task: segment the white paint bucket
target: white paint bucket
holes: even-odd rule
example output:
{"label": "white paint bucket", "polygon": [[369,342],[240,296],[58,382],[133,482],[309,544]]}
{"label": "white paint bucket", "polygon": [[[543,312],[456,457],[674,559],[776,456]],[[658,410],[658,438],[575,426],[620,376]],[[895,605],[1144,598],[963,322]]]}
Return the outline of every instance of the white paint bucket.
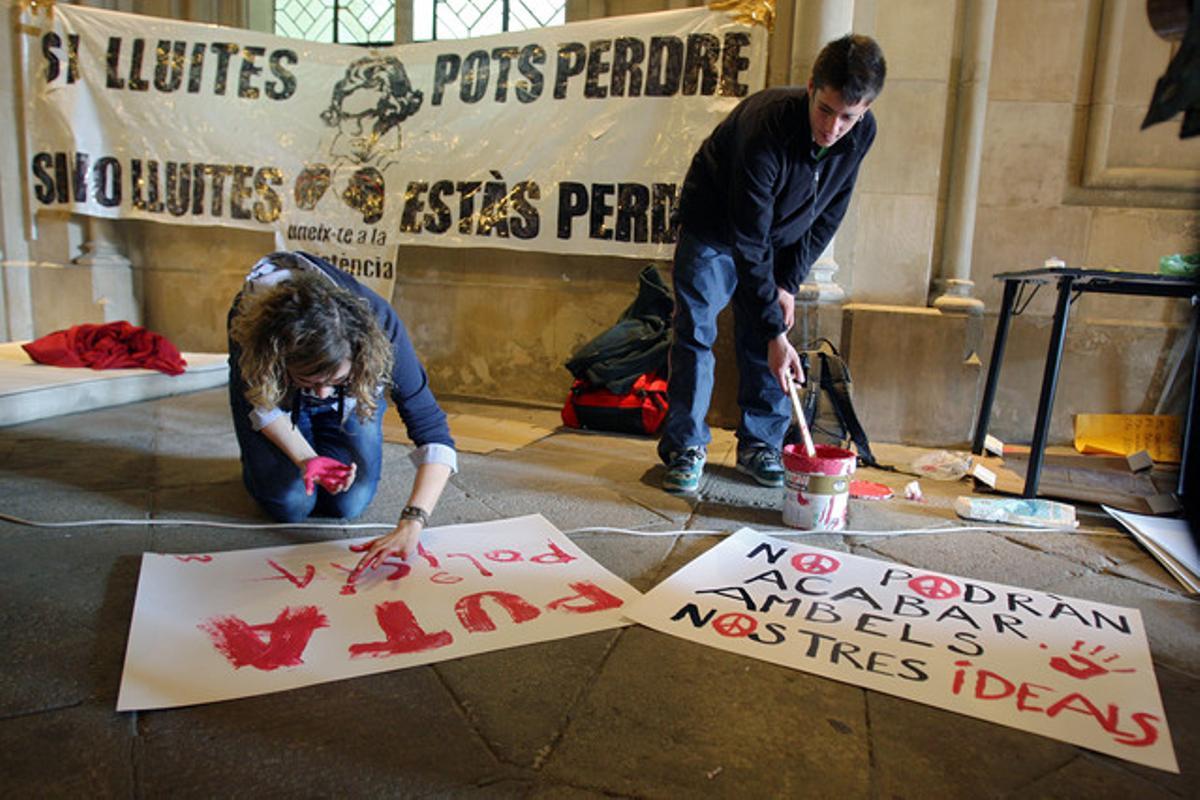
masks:
{"label": "white paint bucket", "polygon": [[846,528],[850,479],[856,465],[856,456],[852,451],[829,445],[816,445],[814,458],[807,456],[802,445],[786,445],[783,450],[783,461],[786,473],[784,490],[783,521],[787,526],[805,530],[837,531]]}

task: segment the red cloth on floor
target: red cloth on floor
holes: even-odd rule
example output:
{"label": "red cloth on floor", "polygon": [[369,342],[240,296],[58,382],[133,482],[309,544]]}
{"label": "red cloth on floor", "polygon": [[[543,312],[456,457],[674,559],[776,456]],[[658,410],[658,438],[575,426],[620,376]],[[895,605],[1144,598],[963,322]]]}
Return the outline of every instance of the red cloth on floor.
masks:
{"label": "red cloth on floor", "polygon": [[104,324],[83,324],[57,331],[21,346],[33,360],[42,364],[65,367],[89,367],[93,369],[113,369],[135,367],[149,368],[171,375],[177,375],[185,372],[186,362],[174,344],[159,334],[123,321]]}

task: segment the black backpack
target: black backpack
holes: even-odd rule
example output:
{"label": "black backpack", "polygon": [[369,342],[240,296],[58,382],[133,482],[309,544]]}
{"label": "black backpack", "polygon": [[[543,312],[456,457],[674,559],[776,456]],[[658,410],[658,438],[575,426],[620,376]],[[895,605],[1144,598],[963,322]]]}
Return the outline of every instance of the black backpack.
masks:
{"label": "black backpack", "polygon": [[654,265],[648,265],[640,272],[638,294],[614,325],[577,349],[564,365],[572,376],[592,386],[602,386],[616,395],[626,395],[642,376],[648,374],[666,375],[671,321],[674,305],[673,297]]}
{"label": "black backpack", "polygon": [[[868,438],[859,420],[852,403],[852,380],[848,367],[833,344],[828,339],[820,338],[799,353],[806,380],[798,389],[801,405],[814,442],[848,448],[851,443],[856,447],[860,465],[888,469],[877,462],[871,450]],[[785,443],[800,445],[803,439],[794,421],[785,435]]]}

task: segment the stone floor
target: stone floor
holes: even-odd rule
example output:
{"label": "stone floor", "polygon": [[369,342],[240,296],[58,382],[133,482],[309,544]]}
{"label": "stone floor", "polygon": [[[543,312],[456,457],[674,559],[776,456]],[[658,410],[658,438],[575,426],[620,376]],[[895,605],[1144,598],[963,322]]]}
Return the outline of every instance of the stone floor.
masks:
{"label": "stone floor", "polygon": [[[1083,525],[1076,534],[1011,530],[885,536],[819,534],[805,538],[813,544],[944,572],[1139,608],[1145,621],[1182,775],[1145,768],[1045,738],[676,639],[638,626],[253,698],[165,711],[128,713],[114,711],[141,554],[265,547],[329,538],[329,531],[121,525],[107,520],[183,519],[265,522],[242,488],[223,388],[0,429],[0,510],[36,521],[100,520],[84,528],[50,529],[0,522],[3,564],[0,670],[0,782],[6,797],[677,797],[939,798],[944,797],[1196,797],[1200,735],[1200,606],[1096,507],[1079,506]],[[742,525],[782,534],[778,493],[754,487],[730,468],[732,437],[719,435],[700,498],[690,501],[662,494],[650,440],[561,431],[516,451],[466,454],[435,515],[434,524],[483,521],[539,512],[610,570],[644,591]],[[928,501],[853,501],[850,526],[858,530],[894,531],[957,523],[949,504],[968,484],[923,482]],[[411,471],[404,446],[389,444],[384,485],[364,521],[393,521],[406,497]],[[447,407],[555,426],[555,411],[446,403]],[[913,450],[880,445],[881,461],[907,464]],[[642,537],[595,527],[681,532],[672,536]],[[900,489],[909,477],[881,472],[869,476]]]}

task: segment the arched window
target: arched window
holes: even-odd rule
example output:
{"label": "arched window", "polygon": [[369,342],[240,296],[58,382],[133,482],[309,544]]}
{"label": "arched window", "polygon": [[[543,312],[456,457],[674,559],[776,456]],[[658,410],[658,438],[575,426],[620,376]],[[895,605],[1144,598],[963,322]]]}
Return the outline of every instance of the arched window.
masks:
{"label": "arched window", "polygon": [[274,0],[274,34],[320,42],[369,45],[386,45],[395,42],[395,0]]}
{"label": "arched window", "polygon": [[511,31],[517,31],[563,24],[565,20],[565,0],[413,0],[414,41],[426,41],[440,39],[460,39]]}
{"label": "arched window", "polygon": [[[565,20],[566,0],[407,0],[412,2],[413,40],[458,39],[563,24]],[[382,46],[396,41],[396,2],[392,0],[275,0],[273,29],[277,35],[322,42]]]}

